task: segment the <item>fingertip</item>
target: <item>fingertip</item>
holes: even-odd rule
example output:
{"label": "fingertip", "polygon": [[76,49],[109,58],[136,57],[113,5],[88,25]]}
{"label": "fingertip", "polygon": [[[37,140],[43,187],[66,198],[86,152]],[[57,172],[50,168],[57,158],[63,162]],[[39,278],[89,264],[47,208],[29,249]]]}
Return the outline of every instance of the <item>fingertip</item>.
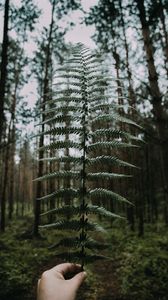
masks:
{"label": "fingertip", "polygon": [[73,281],[75,285],[78,289],[82,283],[83,283],[87,276],[87,274],[84,270],[84,272],[81,272],[74,276],[71,280],[72,283]]}

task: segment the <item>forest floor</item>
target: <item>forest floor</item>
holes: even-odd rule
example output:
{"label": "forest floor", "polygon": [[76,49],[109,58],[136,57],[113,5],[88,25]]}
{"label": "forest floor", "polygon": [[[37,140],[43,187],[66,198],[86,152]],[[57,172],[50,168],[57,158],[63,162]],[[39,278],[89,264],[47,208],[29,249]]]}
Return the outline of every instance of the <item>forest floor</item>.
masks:
{"label": "forest floor", "polygon": [[[147,225],[144,238],[138,238],[136,234],[131,232],[124,224],[114,224],[112,228],[108,229],[107,239],[110,246],[103,254],[110,256],[111,260],[106,260],[98,261],[93,264],[86,267],[88,275],[86,281],[80,289],[76,300],[159,300],[167,300],[168,288],[168,234],[166,229],[162,224],[154,225]],[[51,232],[49,237],[46,232],[39,240],[32,238],[31,231],[32,217],[26,217],[25,219],[15,220],[9,224],[5,233],[0,235],[0,300],[35,300],[37,280],[44,271],[62,262],[55,257],[55,250],[48,250],[48,246],[58,237],[58,232]],[[108,223],[104,225],[108,228]]]}

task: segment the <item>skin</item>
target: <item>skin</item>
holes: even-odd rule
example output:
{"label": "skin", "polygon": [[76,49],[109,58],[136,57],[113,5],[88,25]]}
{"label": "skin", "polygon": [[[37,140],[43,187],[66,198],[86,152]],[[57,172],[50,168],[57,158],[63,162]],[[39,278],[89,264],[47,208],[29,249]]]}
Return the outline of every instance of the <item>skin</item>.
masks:
{"label": "skin", "polygon": [[[79,265],[69,263],[66,263],[55,266],[54,268],[44,272],[38,282],[37,295],[37,300],[75,300],[76,294],[81,284],[82,284],[86,277],[86,273],[85,272],[81,272],[81,266]],[[65,279],[65,277],[70,273],[76,274],[70,279]]]}

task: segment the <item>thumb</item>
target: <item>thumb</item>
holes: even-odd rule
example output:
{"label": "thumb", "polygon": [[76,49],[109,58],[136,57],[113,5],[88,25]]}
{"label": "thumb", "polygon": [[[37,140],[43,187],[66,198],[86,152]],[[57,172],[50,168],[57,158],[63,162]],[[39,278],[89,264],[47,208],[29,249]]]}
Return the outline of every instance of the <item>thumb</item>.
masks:
{"label": "thumb", "polygon": [[86,272],[81,272],[79,273],[73,277],[70,281],[71,281],[71,284],[72,282],[77,290],[86,278],[87,275]]}

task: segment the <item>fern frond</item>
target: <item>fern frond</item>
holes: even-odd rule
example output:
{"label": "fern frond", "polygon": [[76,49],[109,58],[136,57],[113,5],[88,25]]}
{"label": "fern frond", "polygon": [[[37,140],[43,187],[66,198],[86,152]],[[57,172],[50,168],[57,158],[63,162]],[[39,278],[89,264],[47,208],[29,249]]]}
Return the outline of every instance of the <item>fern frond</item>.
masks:
{"label": "fern frond", "polygon": [[109,103],[104,103],[95,105],[94,106],[89,108],[89,111],[90,113],[95,112],[98,110],[107,110],[109,111],[111,109],[117,109],[124,108],[124,105],[117,105],[113,104],[109,105]]}
{"label": "fern frond", "polygon": [[69,148],[73,148],[81,150],[82,149],[82,145],[80,143],[74,142],[70,140],[66,140],[64,141],[60,141],[54,142],[39,148],[39,152],[40,151],[51,149],[58,149]]}
{"label": "fern frond", "polygon": [[[113,106],[117,106],[118,104],[118,100],[130,100],[127,97],[123,96],[118,96],[120,97],[116,96],[116,94],[114,93],[110,93],[112,94],[107,94],[103,95],[105,94],[92,95],[92,97],[90,97],[90,98],[92,102],[92,103],[97,102],[104,101],[102,100],[110,102],[109,109],[113,104]],[[112,101],[112,105],[111,103]]]}
{"label": "fern frond", "polygon": [[118,194],[106,189],[101,188],[97,188],[93,190],[91,190],[90,189],[89,194],[91,198],[92,199],[96,199],[94,198],[99,199],[99,198],[103,199],[109,199],[116,200],[120,202],[124,202],[130,204],[131,204],[127,199],[123,197]]}
{"label": "fern frond", "polygon": [[136,166],[125,161],[123,161],[114,156],[107,156],[101,155],[103,156],[98,156],[94,158],[87,158],[86,160],[86,164],[91,165],[95,165],[99,164],[104,165],[114,165],[112,164],[120,166],[137,168]]}
{"label": "fern frond", "polygon": [[79,262],[83,261],[85,263],[83,264],[88,264],[93,262],[97,260],[102,260],[106,259],[110,260],[111,258],[106,256],[94,254],[93,255],[89,254],[84,254],[79,251],[75,251],[77,252],[67,252],[56,254],[56,257],[64,259],[67,261],[74,261]]}
{"label": "fern frond", "polygon": [[93,58],[87,65],[87,69],[92,69],[92,65],[97,63],[99,65],[101,63],[100,59],[96,58]]}
{"label": "fern frond", "polygon": [[111,112],[113,113],[101,115],[94,118],[93,117],[92,123],[101,122],[113,121],[114,120],[120,122],[121,122],[132,125],[136,127],[140,128],[142,127],[133,121],[129,119],[122,116],[115,112]]}
{"label": "fern frond", "polygon": [[[68,84],[70,89],[71,87],[73,90],[73,87],[76,87],[81,89],[83,86],[81,82],[82,81],[76,81],[78,80],[74,81],[70,81]],[[67,86],[67,82],[60,82],[53,84],[56,86],[60,86],[58,87],[63,86]]]}
{"label": "fern frond", "polygon": [[43,225],[41,225],[40,228],[54,228],[58,230],[66,230],[79,231],[84,228],[87,231],[98,231],[105,232],[104,228],[97,224],[92,222],[90,222],[86,220],[83,223],[83,220],[61,220],[54,223]]}
{"label": "fern frond", "polygon": [[55,248],[57,248],[61,246],[61,247],[76,248],[80,247],[81,246],[80,243],[80,239],[77,237],[69,237],[71,238],[66,238],[62,239],[57,243],[51,246],[50,245],[50,249]]}
{"label": "fern frond", "polygon": [[80,127],[54,127],[50,129],[43,132],[41,132],[37,134],[34,136],[32,137],[37,137],[43,135],[55,135],[53,136],[59,135],[59,136],[68,134],[72,134],[81,135],[82,133],[82,128]]}
{"label": "fern frond", "polygon": [[63,94],[65,95],[70,94],[68,95],[72,94],[76,94],[81,95],[81,91],[78,89],[72,88],[74,89],[71,88],[67,88],[69,89],[59,90],[58,89],[57,94]]}
{"label": "fern frond", "polygon": [[51,125],[55,123],[64,123],[68,121],[70,122],[71,121],[80,121],[81,119],[82,118],[71,115],[66,115],[62,114],[64,115],[57,115],[42,122],[36,125],[37,126],[44,125],[42,124],[47,124]]}
{"label": "fern frond", "polygon": [[[104,93],[106,89],[105,85],[104,87],[102,87],[94,88],[89,91],[88,90],[88,95],[91,95],[92,96],[93,93],[102,93],[103,92]],[[91,99],[92,99],[93,98],[91,98]]]}
{"label": "fern frond", "polygon": [[69,106],[65,106],[57,107],[59,106],[53,107],[50,109],[46,110],[43,112],[42,113],[42,114],[55,113],[56,113],[56,114],[60,112],[64,113],[71,112],[77,112],[82,111],[82,107],[78,106],[79,107],[70,105]]}
{"label": "fern frond", "polygon": [[65,206],[58,208],[53,209],[48,211],[41,214],[41,216],[44,216],[50,214],[55,214],[59,216],[75,216],[79,215],[80,216],[83,211],[82,211],[80,206],[66,205]]}
{"label": "fern frond", "polygon": [[62,163],[66,163],[66,162],[70,163],[81,164],[83,160],[83,158],[81,157],[65,156],[58,157],[58,156],[56,157],[49,157],[38,160],[40,161],[44,161],[53,162],[53,161]]}
{"label": "fern frond", "polygon": [[77,196],[79,196],[80,192],[80,190],[72,188],[66,188],[62,189],[59,189],[56,191],[52,193],[42,197],[36,199],[39,200],[46,200],[51,199],[57,197],[64,197],[73,198]]}
{"label": "fern frond", "polygon": [[69,238],[65,238],[60,240],[58,243],[51,246],[50,249],[55,248],[62,247],[75,248],[79,248],[84,247],[91,250],[100,250],[105,249],[109,246],[107,244],[103,244],[99,243],[95,240],[91,238],[82,239],[78,237],[71,237]]}
{"label": "fern frond", "polygon": [[[94,205],[89,205],[81,206],[65,205],[64,207],[58,208],[53,209],[41,214],[41,216],[43,216],[51,214],[55,214],[59,216],[71,216],[69,217],[78,216],[76,215],[80,216],[83,214],[87,214],[85,215],[92,214],[99,215],[110,218],[117,218],[124,219],[122,216],[118,215],[107,210],[103,207],[98,206]],[[129,203],[130,205],[130,202]]]}
{"label": "fern frond", "polygon": [[86,209],[86,213],[89,214],[93,214],[100,215],[105,217],[114,218],[118,218],[123,219],[125,218],[121,216],[111,212],[107,210],[103,207],[98,206],[94,205],[87,205]]}
{"label": "fern frond", "polygon": [[[68,67],[60,67],[62,68],[57,68],[56,71],[56,73],[61,72],[72,73],[76,74],[77,73],[82,74],[83,72],[80,68]],[[55,79],[55,76],[54,77]]]}
{"label": "fern frond", "polygon": [[110,128],[106,129],[98,129],[94,131],[89,134],[89,137],[98,137],[103,138],[101,137],[105,136],[109,138],[118,138],[118,139],[122,138],[126,138],[128,140],[138,140],[135,137],[127,132],[116,129],[113,129]]}
{"label": "fern frond", "polygon": [[[81,74],[72,73],[68,74],[66,73],[68,72],[61,74],[58,74],[60,75],[53,77],[57,79],[63,78],[70,79],[76,79],[81,80],[83,77],[82,71]],[[71,84],[71,81],[70,82]]]}
{"label": "fern frond", "polygon": [[[72,102],[80,104],[82,100],[82,98],[80,97],[69,95],[66,94],[66,96],[62,95],[58,97],[57,92],[56,94],[56,98],[55,96],[50,100],[47,101],[48,106],[49,105],[52,105],[56,103],[60,103],[68,101],[69,103]],[[40,104],[40,105],[41,109],[44,105],[44,103]],[[62,94],[64,94],[63,92]],[[46,103],[45,104],[46,106]]]}
{"label": "fern frond", "polygon": [[78,57],[72,56],[74,57],[67,60],[65,60],[65,64],[69,64],[68,65],[72,63],[73,64],[81,64],[81,58],[79,55]]}
{"label": "fern frond", "polygon": [[112,179],[127,178],[132,177],[132,175],[121,174],[115,173],[101,172],[97,172],[99,173],[88,173],[87,175],[87,179],[91,180],[104,179]]}
{"label": "fern frond", "polygon": [[132,147],[136,148],[140,146],[138,146],[130,143],[125,143],[118,140],[114,140],[110,142],[98,142],[91,144],[87,146],[87,152],[98,150],[112,148],[134,148]]}
{"label": "fern frond", "polygon": [[81,172],[77,171],[57,171],[59,172],[55,172],[47,174],[43,176],[39,177],[33,180],[36,181],[40,181],[47,180],[51,178],[72,178],[78,180],[81,178]]}
{"label": "fern frond", "polygon": [[[93,232],[98,231],[105,232],[101,226],[88,220],[88,215],[97,215],[109,218],[124,218],[100,206],[89,204],[97,200],[109,200],[127,204],[131,204],[128,200],[114,192],[101,186],[102,180],[109,180],[133,177],[130,175],[114,172],[112,166],[131,167],[135,166],[122,160],[115,156],[113,156],[113,152],[118,154],[120,148],[125,149],[132,147],[138,147],[134,141],[139,141],[139,139],[128,132],[127,129],[130,125],[141,128],[137,123],[125,116],[132,109],[127,105],[118,105],[119,99],[124,99],[124,103],[128,98],[124,96],[118,97],[117,89],[123,90],[123,87],[118,88],[117,80],[106,70],[100,68],[101,60],[99,56],[90,51],[79,42],[76,47],[70,53],[70,58],[65,61],[64,65],[58,68],[54,81],[53,87],[56,88],[54,92],[47,93],[47,101],[40,106],[42,109],[43,121],[37,125],[42,125],[42,132],[37,135],[44,137],[44,142],[51,143],[39,148],[45,156],[52,155],[56,156],[43,158],[39,161],[46,161],[48,166],[50,162],[59,162],[59,164],[52,164],[51,169],[60,167],[60,171],[53,171],[40,177],[35,179],[35,181],[49,180],[56,178],[60,179],[60,189],[46,195],[37,199],[38,201],[64,199],[58,202],[59,206],[41,214],[42,217],[48,215],[53,217],[56,213],[56,221],[51,224],[46,224],[39,226],[41,228],[71,231],[78,232],[78,236],[74,237],[65,237],[51,247],[53,248],[62,247],[77,248],[77,252],[68,252],[56,254],[59,257],[79,261],[82,265],[100,259],[110,259],[107,257],[90,252],[97,250],[105,249],[105,246],[91,238],[89,231]],[[67,149],[75,153],[71,156],[59,156],[65,149],[68,154]],[[67,205],[63,206],[65,199],[72,200],[73,205]],[[97,182],[98,185],[93,189],[90,181]],[[120,129],[122,123],[128,124],[124,130]],[[52,152],[43,150],[57,150],[58,156]],[[112,154],[104,155],[107,151]],[[99,168],[105,170],[99,172]],[[51,136],[50,141],[47,136]],[[68,186],[68,188],[62,188],[64,186]],[[46,218],[42,221],[46,223]]]}

